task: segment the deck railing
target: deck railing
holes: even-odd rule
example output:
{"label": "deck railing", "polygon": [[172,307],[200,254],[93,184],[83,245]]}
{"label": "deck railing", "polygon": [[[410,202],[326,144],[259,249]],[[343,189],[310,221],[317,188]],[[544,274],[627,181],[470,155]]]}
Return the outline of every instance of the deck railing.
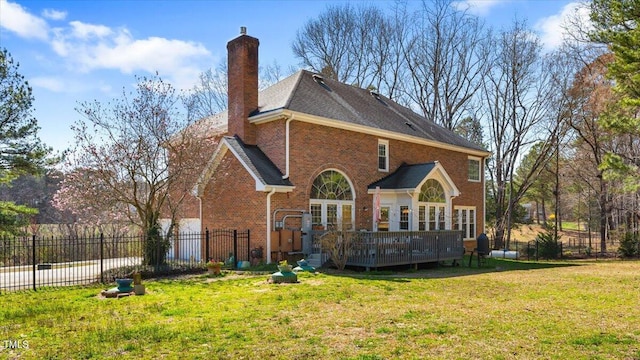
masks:
{"label": "deck railing", "polygon": [[[374,268],[389,266],[406,265],[434,262],[461,260],[464,253],[463,232],[455,230],[443,230],[439,231],[368,232],[364,231],[342,232],[338,233],[337,240],[346,242],[345,248],[348,252],[347,265]],[[319,250],[322,242],[322,236],[317,236],[318,241],[314,241],[314,250]]]}

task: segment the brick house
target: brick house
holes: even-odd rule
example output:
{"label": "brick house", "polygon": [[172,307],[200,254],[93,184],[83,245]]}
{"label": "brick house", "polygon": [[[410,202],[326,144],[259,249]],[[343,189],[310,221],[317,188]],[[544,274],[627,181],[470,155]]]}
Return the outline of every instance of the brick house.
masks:
{"label": "brick house", "polygon": [[228,122],[228,134],[222,137],[196,184],[190,219],[201,230],[215,228],[250,229],[252,246],[263,246],[267,263],[276,260],[272,255],[277,229],[301,226],[301,214],[309,213],[314,229],[328,228],[339,222],[345,229],[381,231],[393,231],[459,229],[464,231],[465,247],[474,248],[476,236],[484,230],[484,160],[489,154],[486,150],[443,128],[378,93],[345,84],[302,70],[262,91],[258,92],[258,40],[243,33],[228,43],[229,109],[209,120]]}

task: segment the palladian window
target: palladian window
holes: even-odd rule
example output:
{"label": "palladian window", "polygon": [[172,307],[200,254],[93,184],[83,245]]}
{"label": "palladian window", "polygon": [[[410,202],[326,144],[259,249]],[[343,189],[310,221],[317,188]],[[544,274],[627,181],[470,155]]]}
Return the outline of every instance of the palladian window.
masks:
{"label": "palladian window", "polygon": [[354,198],[351,184],[344,174],[335,170],[327,170],[320,174],[313,182],[310,197],[310,211],[312,215],[312,221],[314,228],[335,228],[343,230],[350,230],[353,228],[354,216]]}
{"label": "palladian window", "polygon": [[434,179],[429,179],[421,186],[418,202],[418,228],[420,231],[431,230],[444,230],[446,227],[445,215],[446,211],[446,198],[444,189],[440,183]]}

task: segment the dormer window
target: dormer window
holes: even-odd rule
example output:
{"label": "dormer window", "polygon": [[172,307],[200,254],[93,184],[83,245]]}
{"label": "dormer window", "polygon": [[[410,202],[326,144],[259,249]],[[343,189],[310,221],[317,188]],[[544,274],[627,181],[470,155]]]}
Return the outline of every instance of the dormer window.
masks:
{"label": "dormer window", "polygon": [[389,172],[389,144],[388,140],[378,139],[378,171]]}

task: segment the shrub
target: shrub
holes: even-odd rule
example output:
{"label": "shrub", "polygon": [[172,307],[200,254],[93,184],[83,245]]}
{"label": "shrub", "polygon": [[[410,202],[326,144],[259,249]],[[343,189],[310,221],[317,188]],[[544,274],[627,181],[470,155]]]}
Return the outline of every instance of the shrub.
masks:
{"label": "shrub", "polygon": [[627,232],[620,241],[620,245],[618,249],[618,254],[622,257],[628,258],[633,257],[640,255],[639,242],[638,238],[631,232]]}
{"label": "shrub", "polygon": [[331,230],[322,236],[321,244],[323,249],[325,249],[329,254],[330,259],[339,270],[343,270],[346,265],[352,245],[352,237],[349,233],[335,230]]}
{"label": "shrub", "polygon": [[552,227],[547,229],[542,233],[538,233],[536,240],[538,243],[538,247],[539,257],[546,259],[556,259],[560,251],[560,235],[556,239],[554,228]]}
{"label": "shrub", "polygon": [[328,231],[320,237],[322,249],[329,254],[329,259],[339,270],[343,270],[345,267],[352,250],[354,241],[356,241],[354,232],[347,231],[343,231],[344,226],[341,218],[338,218],[336,224],[330,226]]}

